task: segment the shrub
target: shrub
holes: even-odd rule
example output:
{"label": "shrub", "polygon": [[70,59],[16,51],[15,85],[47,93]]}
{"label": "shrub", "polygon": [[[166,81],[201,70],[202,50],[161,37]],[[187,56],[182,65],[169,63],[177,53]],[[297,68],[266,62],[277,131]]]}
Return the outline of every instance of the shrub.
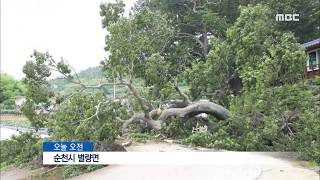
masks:
{"label": "shrub", "polygon": [[2,168],[9,165],[19,165],[22,163],[24,163],[40,158],[41,155],[42,141],[32,133],[28,132],[29,133],[23,133],[17,136],[13,136],[12,139],[6,140],[1,141],[1,147],[0,145],[1,153],[1,168]]}
{"label": "shrub", "polygon": [[115,118],[120,114],[124,114],[124,109],[121,108],[120,102],[108,102],[104,104],[101,104],[98,116],[90,117],[96,113],[96,107],[99,102],[99,96],[94,94],[85,94],[83,95],[75,96],[60,106],[57,112],[53,113],[50,118],[49,123],[49,130],[51,131],[54,138],[60,141],[103,141],[109,143],[113,143],[117,136],[121,134],[120,128],[121,124]]}
{"label": "shrub", "polygon": [[213,143],[213,138],[211,133],[209,132],[198,132],[194,133],[188,137],[188,138],[183,141],[183,143],[190,144],[198,146],[207,147],[212,147]]}
{"label": "shrub", "polygon": [[293,85],[285,85],[277,87],[269,88],[259,92],[245,92],[240,96],[232,98],[230,101],[231,106],[229,108],[233,115],[226,121],[219,122],[215,124],[215,128],[209,132],[197,133],[193,134],[186,139],[184,143],[207,147],[219,148],[231,150],[250,151],[297,151],[303,159],[311,160],[320,163],[320,140],[319,136],[320,132],[320,107],[315,105],[314,98],[318,93],[313,92],[318,89],[314,86],[306,86],[301,83]]}
{"label": "shrub", "polygon": [[168,121],[161,131],[161,133],[168,137],[175,138],[183,138],[187,137],[191,134],[192,130],[192,125],[190,124],[191,119],[189,122],[190,123],[183,122],[184,121],[177,118],[173,118],[169,120]]}
{"label": "shrub", "polygon": [[316,163],[320,164],[320,140],[319,136],[320,132],[320,119],[319,121],[320,113],[320,107],[308,111],[302,115],[301,120],[300,122],[295,125],[297,130],[296,136],[295,139],[295,147],[300,154],[300,155],[303,159],[315,161]]}

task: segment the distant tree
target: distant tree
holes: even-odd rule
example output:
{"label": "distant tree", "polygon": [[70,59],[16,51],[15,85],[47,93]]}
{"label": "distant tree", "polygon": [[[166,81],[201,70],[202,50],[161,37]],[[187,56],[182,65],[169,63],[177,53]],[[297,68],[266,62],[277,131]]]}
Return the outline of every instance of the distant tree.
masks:
{"label": "distant tree", "polygon": [[[299,43],[304,43],[320,37],[320,0],[307,0],[309,1],[301,0],[288,0],[284,1],[272,0],[267,0],[262,2],[267,5],[272,11],[272,19],[279,30],[283,32],[288,31],[292,32],[297,39]],[[293,22],[275,22],[275,14],[279,13],[288,14],[299,14],[299,21]]]}
{"label": "distant tree", "polygon": [[254,7],[242,9],[240,16],[235,23],[227,32],[228,42],[229,40],[232,49],[235,49],[235,64],[243,81],[245,86],[250,87],[256,87],[261,85],[264,87],[277,86],[285,84],[292,84],[302,79],[304,70],[305,58],[305,54],[303,49],[297,41],[292,33],[284,33],[276,29],[276,28],[273,22],[273,15],[271,9],[262,5],[258,5]]}
{"label": "distant tree", "polygon": [[[79,71],[78,76],[85,84],[95,84],[102,81],[106,81],[106,77],[104,73],[102,72],[101,67],[97,66],[98,67],[90,67],[84,70]],[[63,78],[59,77],[56,78],[52,79],[49,80],[49,82],[50,86],[53,91],[65,94],[65,93],[69,93],[68,92],[78,88],[80,86],[77,84],[75,84]]]}
{"label": "distant tree", "polygon": [[15,96],[20,95],[24,95],[26,89],[22,82],[16,80],[11,76],[5,73],[1,73],[0,84],[1,84],[0,89],[0,103],[2,103],[5,101],[15,97]]}
{"label": "distant tree", "polygon": [[[242,85],[246,88],[260,89],[288,84],[292,84],[297,82],[303,78],[305,59],[305,55],[304,51],[298,43],[292,33],[284,33],[278,30],[274,23],[272,11],[267,6],[261,5],[256,5],[258,6],[242,8],[241,13],[234,25],[228,28],[226,40],[216,39],[211,40],[213,47],[210,51],[206,63],[194,63],[191,69],[187,71],[189,74],[190,83],[194,84],[191,89],[193,96],[199,96],[201,92],[212,93],[224,97],[229,94],[238,94],[242,89]],[[202,73],[197,73],[202,69]]]}
{"label": "distant tree", "polygon": [[[271,16],[269,17],[273,22],[276,28],[281,32],[292,32],[296,38],[299,43],[304,43],[320,37],[320,20],[319,22],[320,14],[320,0],[307,0],[309,1],[301,0],[286,0],[282,1],[276,0],[237,0],[234,2],[239,2],[239,5],[244,6],[250,6],[252,7],[258,4],[262,4],[268,6],[271,11]],[[283,22],[277,22],[275,18],[276,14],[299,14],[299,21]]]}
{"label": "distant tree", "polygon": [[104,79],[105,77],[104,73],[102,72],[100,67],[96,66],[98,67],[90,67],[86,69],[81,71],[78,73],[79,77],[79,78],[84,79],[90,80],[93,79]]}
{"label": "distant tree", "polygon": [[[171,24],[175,31],[168,46],[169,50],[168,55],[172,60],[183,57],[187,54],[189,55],[185,57],[186,60],[199,59],[205,59],[210,48],[209,41],[210,36],[216,36],[221,37],[225,36],[225,31],[229,24],[236,18],[238,3],[230,1],[207,1],[199,0],[201,1],[187,0],[167,0],[163,1],[155,0],[139,0],[135,9],[137,11],[146,8],[152,11],[159,11],[168,16]],[[173,46],[170,44],[176,42]]]}

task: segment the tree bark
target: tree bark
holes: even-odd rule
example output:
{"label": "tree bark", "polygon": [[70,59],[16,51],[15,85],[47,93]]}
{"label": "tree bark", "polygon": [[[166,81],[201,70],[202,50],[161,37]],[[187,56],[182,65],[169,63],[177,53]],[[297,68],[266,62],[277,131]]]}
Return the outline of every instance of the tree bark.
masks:
{"label": "tree bark", "polygon": [[208,53],[208,34],[206,26],[206,24],[202,22],[201,25],[202,40],[203,44],[203,54],[204,58],[206,58]]}
{"label": "tree bark", "polygon": [[145,118],[145,113],[138,113],[134,115],[129,119],[127,120],[123,120],[123,130],[125,131],[128,126],[132,123],[148,123],[152,128],[156,130],[160,130],[162,128],[163,124],[163,123],[168,121],[173,117],[177,117],[181,119],[188,119],[202,113],[210,114],[220,120],[224,120],[230,117],[230,113],[228,110],[221,106],[217,104],[207,101],[195,101],[197,102],[193,102],[185,107],[179,108],[170,108],[163,110],[160,114],[160,115],[157,114],[157,110],[152,110],[149,114],[149,119]]}

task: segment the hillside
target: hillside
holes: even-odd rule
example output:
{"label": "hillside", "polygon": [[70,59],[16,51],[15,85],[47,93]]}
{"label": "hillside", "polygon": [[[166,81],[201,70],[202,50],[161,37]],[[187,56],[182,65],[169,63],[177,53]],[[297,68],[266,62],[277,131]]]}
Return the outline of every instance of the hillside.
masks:
{"label": "hillside", "polygon": [[[104,73],[100,70],[100,67],[96,66],[98,67],[90,67],[86,69],[79,72],[78,75],[81,81],[88,85],[92,85],[97,84],[100,82],[104,81],[105,77]],[[56,92],[64,92],[69,90],[70,89],[77,87],[77,85],[73,84],[68,81],[64,79],[58,78],[56,78],[49,81],[51,88]]]}

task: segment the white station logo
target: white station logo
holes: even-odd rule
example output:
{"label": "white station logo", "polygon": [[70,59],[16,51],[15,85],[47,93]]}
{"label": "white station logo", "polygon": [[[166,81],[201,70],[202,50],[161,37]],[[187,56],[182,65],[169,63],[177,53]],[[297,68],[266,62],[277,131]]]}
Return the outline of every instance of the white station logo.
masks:
{"label": "white station logo", "polygon": [[290,21],[299,21],[299,14],[276,14],[276,21],[287,21],[285,22]]}

